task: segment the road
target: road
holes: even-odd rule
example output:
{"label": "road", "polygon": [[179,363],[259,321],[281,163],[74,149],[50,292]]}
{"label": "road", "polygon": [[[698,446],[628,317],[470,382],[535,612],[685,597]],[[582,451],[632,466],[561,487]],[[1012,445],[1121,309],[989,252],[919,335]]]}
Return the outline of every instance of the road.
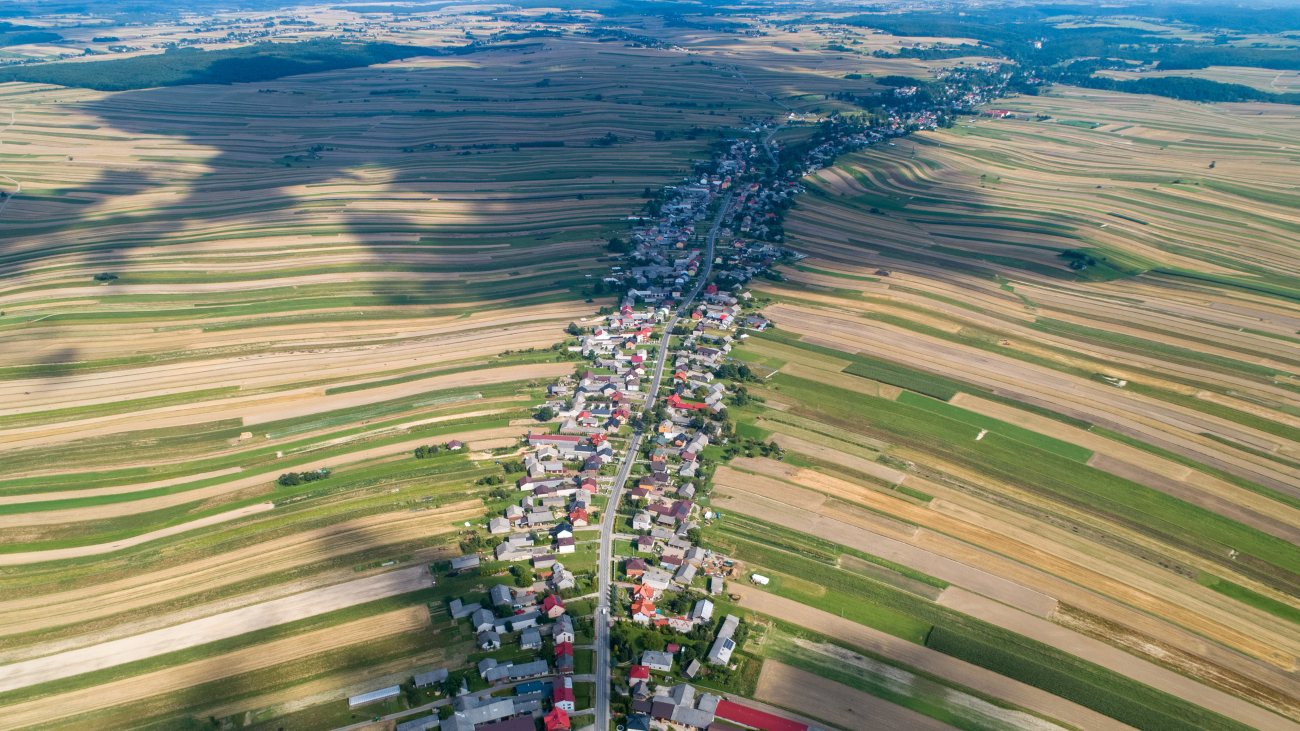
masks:
{"label": "road", "polygon": [[[612,666],[609,638],[610,622],[608,613],[612,578],[612,546],[619,500],[637,455],[643,434],[640,427],[629,441],[627,451],[612,489],[602,522],[602,533],[598,567],[599,572],[600,598],[595,617],[596,635],[596,685],[594,701],[596,731],[608,731],[610,716],[609,696],[611,688]],[[728,193],[720,207],[708,236],[704,267],[694,287],[682,305],[667,323],[660,342],[654,377],[643,408],[643,415],[651,410],[659,389],[672,331],[680,318],[689,308],[710,276],[714,257],[714,244],[725,213],[730,206],[733,193]]]}

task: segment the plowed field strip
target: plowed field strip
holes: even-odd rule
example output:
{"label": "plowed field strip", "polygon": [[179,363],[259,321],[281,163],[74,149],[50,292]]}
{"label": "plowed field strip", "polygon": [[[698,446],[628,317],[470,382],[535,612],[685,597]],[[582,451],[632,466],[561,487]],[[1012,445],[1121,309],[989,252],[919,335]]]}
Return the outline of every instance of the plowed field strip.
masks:
{"label": "plowed field strip", "polygon": [[0,731],[7,731],[115,706],[272,666],[302,657],[362,643],[381,637],[412,631],[428,626],[429,619],[426,607],[418,606],[351,622],[197,661],[67,694],[11,706],[0,717]]}
{"label": "plowed field strip", "polygon": [[463,501],[433,511],[380,514],[279,538],[202,560],[97,586],[0,603],[0,634],[14,634],[90,620],[247,580],[253,577],[286,570],[305,564],[419,537],[452,531],[455,524],[482,513],[479,501]]}
{"label": "plowed field strip", "polygon": [[[729,589],[742,595],[739,606],[811,629],[987,695],[1002,699],[1021,707],[1067,723],[1084,731],[1131,731],[1132,727],[1067,700],[1012,679],[943,654],[794,601],[732,583]],[[822,678],[816,678],[823,686],[827,684]]]}
{"label": "plowed field strip", "polygon": [[771,660],[765,660],[754,697],[782,707],[793,709],[849,729],[872,731],[879,729],[907,729],[911,731],[955,731],[955,727],[848,686],[830,681],[812,673]]}
{"label": "plowed field strip", "polygon": [[1169,694],[1259,729],[1272,729],[1276,731],[1300,731],[1300,725],[1243,700],[1195,681],[1081,634],[955,587],[949,587],[938,599],[939,604],[1049,645],[1139,681]]}
{"label": "plowed field strip", "polygon": [[118,665],[195,646],[394,595],[426,588],[433,582],[425,567],[415,567],[312,591],[155,631],[86,648],[0,667],[0,691],[12,690]]}

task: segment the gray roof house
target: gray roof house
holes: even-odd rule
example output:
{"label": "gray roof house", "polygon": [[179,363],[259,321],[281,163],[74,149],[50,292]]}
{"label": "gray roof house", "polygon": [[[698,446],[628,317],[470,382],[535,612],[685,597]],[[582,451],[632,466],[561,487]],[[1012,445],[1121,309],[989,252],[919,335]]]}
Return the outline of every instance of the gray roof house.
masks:
{"label": "gray roof house", "polygon": [[435,671],[419,674],[414,677],[414,683],[416,688],[420,688],[432,686],[440,684],[446,681],[449,675],[448,669],[444,668]]}
{"label": "gray roof house", "polygon": [[672,654],[665,652],[647,650],[642,653],[641,663],[653,670],[664,672],[671,672],[673,660]]}
{"label": "gray roof house", "polygon": [[507,586],[503,584],[495,584],[489,591],[489,595],[493,605],[508,605],[513,603],[513,595],[511,589]]}
{"label": "gray roof house", "polygon": [[490,650],[499,649],[501,646],[501,641],[500,634],[494,631],[487,631],[478,634],[476,641],[481,649]]}
{"label": "gray roof house", "polygon": [[740,622],[739,618],[729,614],[718,632],[716,639],[707,657],[709,663],[717,665],[724,665],[728,663],[731,655],[736,645],[731,638]]}
{"label": "gray roof house", "polygon": [[467,605],[463,604],[460,599],[452,599],[449,604],[449,610],[453,619],[460,619],[471,615],[482,608],[481,602],[477,602]]}
{"label": "gray roof house", "polygon": [[489,522],[489,532],[493,534],[500,534],[509,533],[511,529],[510,521],[504,517],[493,517]]}
{"label": "gray roof house", "polygon": [[673,582],[683,586],[689,586],[695,577],[697,570],[695,565],[688,563],[684,563],[679,568],[673,578]]}
{"label": "gray roof house", "polygon": [[480,558],[476,555],[468,555],[451,559],[451,569],[456,571],[476,567],[480,565]]}
{"label": "gray roof house", "polygon": [[701,599],[697,601],[690,614],[690,618],[694,620],[696,619],[706,621],[711,620],[714,607],[713,603],[706,599]]}
{"label": "gray roof house", "polygon": [[539,649],[543,646],[540,632],[535,628],[530,627],[522,631],[520,635],[520,644],[522,649]]}
{"label": "gray roof house", "polygon": [[471,626],[475,633],[489,631],[494,629],[496,617],[492,612],[486,609],[478,609],[471,617]]}

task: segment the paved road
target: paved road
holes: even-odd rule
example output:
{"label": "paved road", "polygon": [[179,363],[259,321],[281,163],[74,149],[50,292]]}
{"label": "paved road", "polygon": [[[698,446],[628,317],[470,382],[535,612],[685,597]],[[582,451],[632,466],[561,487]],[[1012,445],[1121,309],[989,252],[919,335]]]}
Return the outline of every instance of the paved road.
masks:
{"label": "paved road", "polygon": [[[610,622],[608,614],[612,575],[612,544],[618,504],[624,487],[636,458],[643,434],[639,428],[629,441],[627,451],[615,482],[605,511],[598,565],[600,590],[600,600],[595,614],[596,637],[596,684],[594,707],[596,712],[595,731],[608,731],[610,718],[609,707],[612,671],[609,637]],[[654,378],[646,399],[642,415],[651,410],[658,392],[668,351],[671,333],[681,316],[686,313],[711,273],[715,240],[725,213],[733,198],[729,192],[724,199],[708,236],[704,267],[691,293],[667,323],[659,345],[659,354],[656,361]]]}

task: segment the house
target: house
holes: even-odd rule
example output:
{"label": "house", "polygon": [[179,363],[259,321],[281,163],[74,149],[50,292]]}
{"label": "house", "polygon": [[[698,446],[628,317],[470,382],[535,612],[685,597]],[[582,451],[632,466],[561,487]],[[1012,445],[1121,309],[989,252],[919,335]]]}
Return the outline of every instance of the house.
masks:
{"label": "house", "polygon": [[649,513],[641,512],[643,513],[638,513],[633,517],[631,525],[632,530],[650,530],[652,526],[652,519]]}
{"label": "house", "polygon": [[670,581],[672,577],[669,573],[656,567],[652,567],[646,569],[641,578],[643,584],[649,586],[657,591],[664,591],[668,589]]}
{"label": "house", "polygon": [[455,571],[459,571],[480,566],[480,558],[476,555],[468,555],[451,559],[451,570]]}
{"label": "house", "polygon": [[452,599],[449,604],[449,611],[453,619],[459,619],[470,616],[483,607],[478,601],[470,605],[464,605],[460,599]]}
{"label": "house", "polygon": [[518,505],[509,505],[505,510],[505,517],[510,523],[515,524],[522,520],[526,513],[522,506]]}
{"label": "house", "polygon": [[457,440],[450,440],[445,447],[449,450],[457,450],[461,449],[464,445],[461,441]]}
{"label": "house", "polygon": [[549,666],[545,660],[539,660],[510,667],[509,680],[515,681],[547,674],[549,671]]}
{"label": "house", "polygon": [[549,582],[554,590],[559,591],[576,587],[576,577],[560,563],[556,563]]}
{"label": "house", "polygon": [[639,552],[650,552],[653,548],[655,539],[651,536],[641,536],[636,539],[635,543],[636,547]]}
{"label": "house", "polygon": [[658,611],[654,604],[647,598],[642,597],[634,601],[630,609],[633,621],[643,624],[647,624],[654,618]]}
{"label": "house", "polygon": [[501,641],[500,634],[494,631],[489,630],[478,634],[477,639],[478,646],[484,650],[494,650],[501,648]]}
{"label": "house", "polygon": [[507,586],[503,584],[495,584],[489,591],[489,596],[494,606],[509,605],[513,603],[513,595],[511,589]]}
{"label": "house", "polygon": [[685,560],[689,563],[697,567],[701,565],[705,559],[706,554],[704,549],[697,547],[692,547],[685,552]]}
{"label": "house", "polygon": [[650,731],[650,723],[651,719],[648,715],[641,713],[634,713],[627,718],[626,727],[627,731]]}
{"label": "house", "polygon": [[416,688],[420,688],[436,686],[446,681],[449,675],[449,670],[445,668],[433,671],[419,674],[414,677],[414,683]]}
{"label": "house", "polygon": [[573,712],[576,708],[576,700],[574,691],[572,678],[567,676],[557,676],[552,682],[552,703],[554,708],[560,709],[566,712]]}
{"label": "house", "polygon": [[649,669],[666,673],[672,671],[673,656],[667,652],[646,651],[642,653],[641,661],[642,665],[648,667]]}
{"label": "house", "polygon": [[642,576],[647,566],[643,559],[635,558],[626,561],[625,566],[625,573],[630,577],[637,577]]}
{"label": "house", "polygon": [[713,595],[718,595],[722,593],[724,589],[724,580],[720,577],[711,577],[709,580],[709,592]]}
{"label": "house", "polygon": [[579,508],[570,512],[569,517],[572,524],[576,527],[588,526],[588,514],[587,510]]}
{"label": "house", "polygon": [[492,534],[502,534],[509,533],[511,529],[511,522],[507,519],[503,517],[494,517],[489,522],[489,532]]}
{"label": "house", "polygon": [[495,658],[485,658],[478,663],[477,668],[481,677],[486,678],[491,672],[500,668],[507,668],[513,664],[510,660],[500,664]]}
{"label": "house", "polygon": [[691,612],[690,617],[693,620],[710,621],[712,616],[714,606],[712,602],[706,599],[699,599],[696,603]]}
{"label": "house", "polygon": [[556,539],[573,538],[573,533],[572,526],[561,522],[552,532],[552,534]]}
{"label": "house", "polygon": [[555,672],[561,674],[570,674],[574,672],[575,668],[575,658],[571,655],[558,655],[555,660]]}
{"label": "house", "polygon": [[546,731],[569,731],[570,727],[570,722],[567,714],[562,708],[556,707],[543,718]]}
{"label": "house", "polygon": [[728,615],[719,630],[714,643],[707,657],[709,663],[717,665],[726,665],[735,647],[735,643],[731,638],[739,624],[739,618],[733,615]]}
{"label": "house", "polygon": [[576,638],[572,618],[566,614],[560,616],[555,623],[552,636],[555,643],[570,643],[574,642]]}
{"label": "house", "polygon": [[697,571],[696,567],[689,563],[683,563],[672,578],[673,583],[683,586],[690,586],[694,579]]}
{"label": "house", "polygon": [[650,676],[650,668],[645,665],[634,665],[630,667],[629,680],[633,682],[644,680],[649,680]]}
{"label": "house", "polygon": [[555,619],[565,613],[565,608],[562,601],[558,595],[552,594],[545,597],[542,603],[542,611],[548,618]]}
{"label": "house", "polygon": [[[508,618],[512,631],[519,631],[523,629],[537,626],[541,617],[540,613],[536,611],[532,611],[514,615]],[[497,623],[503,626],[507,620],[497,620]]]}
{"label": "house", "polygon": [[559,642],[554,645],[554,654],[557,658],[563,656],[574,656],[574,649],[571,642]]}
{"label": "house", "polygon": [[480,608],[473,613],[471,617],[471,627],[476,634],[494,629],[496,617],[490,610]]}
{"label": "house", "polygon": [[700,660],[694,658],[683,673],[687,679],[694,679],[698,674],[701,668]]}
{"label": "house", "polygon": [[552,568],[556,564],[557,560],[555,556],[547,554],[547,555],[534,556],[532,560],[533,567],[539,570]]}
{"label": "house", "polygon": [[542,640],[539,630],[531,627],[523,630],[520,636],[520,641],[521,649],[530,650],[540,649],[542,646]]}
{"label": "house", "polygon": [[641,598],[654,599],[657,594],[656,590],[651,587],[642,584],[634,587],[632,591],[634,598]]}
{"label": "house", "polygon": [[568,554],[576,552],[576,544],[574,538],[570,537],[558,538],[556,542],[557,549],[557,553],[562,554]]}

